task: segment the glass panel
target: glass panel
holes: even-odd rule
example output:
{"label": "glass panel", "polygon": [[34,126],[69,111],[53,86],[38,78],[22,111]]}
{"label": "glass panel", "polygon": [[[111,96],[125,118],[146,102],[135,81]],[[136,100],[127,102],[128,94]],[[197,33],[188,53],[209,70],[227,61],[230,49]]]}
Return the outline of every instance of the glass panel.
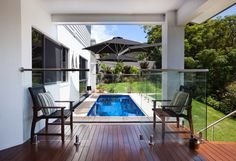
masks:
{"label": "glass panel", "polygon": [[[206,73],[198,72],[187,72],[189,73],[184,73],[184,85],[186,86],[190,86],[194,88],[193,98],[192,103],[192,110],[193,126],[195,134],[202,129],[204,129],[207,125],[207,106],[205,102],[206,102]],[[203,137],[206,138],[207,134],[205,130],[203,133]],[[186,126],[189,127],[186,121]]]}
{"label": "glass panel", "polygon": [[[227,118],[221,122],[215,125],[215,126],[208,129],[208,140],[219,141],[235,142],[236,140],[235,134],[236,130],[236,121],[235,117],[231,117]],[[214,122],[223,117],[224,117],[224,114],[220,112],[215,110],[214,112],[218,113],[218,116],[212,116],[210,120],[209,118],[210,123]],[[211,109],[211,113],[213,111],[214,109]],[[210,109],[209,112],[210,114]]]}
{"label": "glass panel", "polygon": [[84,96],[87,92],[87,80],[81,80],[79,84],[80,97]]}
{"label": "glass panel", "polygon": [[[32,68],[42,68],[43,66],[43,35],[37,31],[33,29],[32,30]],[[32,84],[35,85],[39,84],[43,84],[43,73],[41,72],[32,72]]]}
{"label": "glass panel", "polygon": [[[51,40],[47,38],[45,38],[45,45],[44,62],[44,67],[47,68],[61,68],[61,54],[62,50],[61,46],[58,45]],[[56,83],[57,81],[61,81],[61,72],[55,71],[51,72],[47,71],[45,73],[44,79],[44,83],[47,84]]]}
{"label": "glass panel", "polygon": [[[62,66],[60,67],[67,69],[68,67],[68,49],[64,47],[63,46],[62,59]],[[68,80],[68,72],[65,71],[61,73],[62,77],[62,79],[60,79],[64,82],[67,82]]]}
{"label": "glass panel", "polygon": [[[96,121],[100,120],[107,121],[116,121],[135,122],[136,124],[140,124],[140,131],[144,133],[147,126],[146,122],[149,123],[148,126],[152,126],[153,120],[153,100],[171,100],[173,97],[175,92],[178,91],[181,85],[193,87],[194,91],[192,105],[193,124],[195,135],[200,130],[206,127],[206,116],[207,116],[205,103],[206,99],[206,73],[187,72],[169,71],[154,71],[144,72],[137,74],[112,74],[111,69],[106,69],[106,72],[97,74],[97,86],[96,93],[92,93],[94,100],[92,101],[96,102],[100,95],[112,96],[117,95],[125,95],[129,96],[139,109],[143,112],[144,116],[137,116],[133,117],[119,116],[100,117],[93,115],[94,118],[88,120]],[[158,132],[153,131],[154,136],[154,140],[160,141],[161,127],[160,127]],[[180,125],[182,125],[186,128],[190,128],[187,120],[180,120]],[[158,108],[162,107],[159,105],[169,104],[165,102],[157,101]],[[175,118],[167,118],[166,121],[168,122],[172,122],[172,126]],[[111,106],[112,110],[116,111],[115,106]],[[100,106],[99,108],[97,107],[101,105],[100,103],[95,109],[99,111]],[[206,132],[204,132],[202,136],[206,138]],[[160,122],[156,125],[161,126]],[[90,108],[93,108],[93,102]],[[108,99],[107,104],[109,101],[113,99]],[[160,117],[156,119],[160,121]],[[167,124],[168,127],[171,124]],[[122,101],[119,103],[122,104]],[[176,127],[176,124],[173,125]]]}

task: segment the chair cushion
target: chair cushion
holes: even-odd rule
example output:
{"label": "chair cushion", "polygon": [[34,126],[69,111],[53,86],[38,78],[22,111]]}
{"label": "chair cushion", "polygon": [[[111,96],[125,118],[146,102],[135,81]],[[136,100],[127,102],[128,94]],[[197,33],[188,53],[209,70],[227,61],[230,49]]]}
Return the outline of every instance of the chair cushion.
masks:
{"label": "chair cushion", "polygon": [[185,107],[183,106],[186,106],[188,104],[189,100],[189,93],[183,92],[184,91],[179,91],[175,93],[173,98],[170,103],[170,106],[179,106],[177,107],[172,107],[168,108],[175,112],[179,114],[183,112]]}
{"label": "chair cushion", "polygon": [[[55,101],[53,97],[50,92],[46,92],[44,93],[38,93],[37,97],[39,105],[39,106],[46,107],[54,107],[55,105]],[[51,114],[57,110],[58,109],[47,108],[43,108],[42,111],[43,115],[46,115],[47,116]]]}

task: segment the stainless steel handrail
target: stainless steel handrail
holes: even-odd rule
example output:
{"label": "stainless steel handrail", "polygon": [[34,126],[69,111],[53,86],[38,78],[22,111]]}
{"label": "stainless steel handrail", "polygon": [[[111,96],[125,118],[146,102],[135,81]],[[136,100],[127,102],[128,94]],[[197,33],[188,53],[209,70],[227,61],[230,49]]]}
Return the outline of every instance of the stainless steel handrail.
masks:
{"label": "stainless steel handrail", "polygon": [[181,73],[184,72],[209,72],[209,70],[207,69],[144,69],[141,71],[145,71],[149,72],[147,71],[154,72],[169,72],[167,71],[181,72]]}
{"label": "stainless steel handrail", "polygon": [[212,127],[212,140],[214,140],[214,126],[219,123],[226,119],[227,118],[235,114],[236,114],[236,110],[232,112],[218,120],[212,123],[205,128],[201,129],[203,130],[198,131],[198,134],[202,133],[202,132],[207,130],[208,129]]}
{"label": "stainless steel handrail", "polygon": [[234,111],[229,114],[214,122],[209,125],[205,128],[199,131],[199,132],[197,133],[202,132],[215,125],[227,118],[231,116],[236,113],[236,110]]}
{"label": "stainless steel handrail", "polygon": [[30,71],[40,71],[38,72],[43,71],[62,71],[60,72],[69,71],[89,71],[89,69],[73,69],[59,68],[37,68],[27,69],[22,67],[19,69],[21,72]]}

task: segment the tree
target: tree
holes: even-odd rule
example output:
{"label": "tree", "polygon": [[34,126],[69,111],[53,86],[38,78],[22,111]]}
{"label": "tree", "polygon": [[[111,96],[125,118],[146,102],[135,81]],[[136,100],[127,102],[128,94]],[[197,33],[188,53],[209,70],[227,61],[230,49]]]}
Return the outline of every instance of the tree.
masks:
{"label": "tree", "polygon": [[[157,25],[158,26],[144,26],[144,31],[147,35],[148,40],[147,42],[151,44],[156,43],[161,43],[162,37],[161,38],[162,33],[161,26]],[[156,48],[153,49],[153,48],[149,50],[149,52],[147,54],[147,59],[150,60],[155,61],[156,68],[158,68],[158,69],[162,67],[162,62],[161,49],[160,47],[156,47]]]}
{"label": "tree", "polygon": [[195,69],[197,66],[197,62],[191,57],[185,57],[185,61],[184,59],[185,64],[185,68],[188,69]]}
{"label": "tree", "polygon": [[[185,46],[185,68],[205,68],[209,69],[207,90],[209,96],[220,101],[226,100],[226,95],[228,96],[227,99],[235,99],[232,95],[232,89],[229,97],[229,84],[236,81],[236,16],[229,16],[227,17],[219,17],[215,19],[208,20],[207,22],[200,24],[187,24],[185,27],[185,38],[184,42]],[[145,26],[143,30],[147,33],[148,43],[154,43],[161,42],[162,37],[161,30],[161,26]],[[161,59],[161,48],[159,48],[152,54],[150,54],[150,58],[157,61]],[[233,84],[230,88],[236,88]],[[227,102],[232,102],[235,100],[231,100]],[[160,59],[156,60],[157,56]],[[161,62],[157,63],[161,65]],[[225,111],[222,109],[223,113]]]}

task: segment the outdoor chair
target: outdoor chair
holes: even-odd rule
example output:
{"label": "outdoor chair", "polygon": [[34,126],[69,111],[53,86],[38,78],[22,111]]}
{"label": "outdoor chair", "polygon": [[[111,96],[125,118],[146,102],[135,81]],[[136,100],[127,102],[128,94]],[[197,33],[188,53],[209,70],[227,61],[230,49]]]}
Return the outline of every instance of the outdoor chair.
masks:
{"label": "outdoor chair", "polygon": [[[50,93],[51,92],[46,92],[44,86],[38,86],[36,87],[30,87],[28,88],[33,102],[33,117],[31,129],[31,142],[35,141],[34,140],[34,136],[37,135],[57,135],[61,136],[62,143],[63,141],[64,143],[64,136],[65,138],[64,129],[64,125],[70,125],[71,132],[73,129],[73,109],[72,107],[73,101],[55,101]],[[54,119],[53,123],[49,123],[52,124],[57,125],[61,125],[61,133],[48,133],[49,118],[50,119]],[[43,132],[35,133],[35,129],[36,123],[44,118],[45,120],[45,130],[44,134]],[[58,106],[56,106],[55,102],[62,102],[69,103],[70,107],[69,109],[66,109],[66,107]],[[69,118],[70,116],[70,121],[66,122],[65,123],[65,119]]]}
{"label": "outdoor chair", "polygon": [[[190,135],[193,135],[193,131],[192,112],[192,101],[193,87],[181,86],[180,85],[179,91],[176,92],[172,100],[153,100],[154,105],[153,112],[153,127],[155,130],[156,124],[156,116],[157,116],[161,119],[162,129],[162,140],[164,140],[165,134],[166,133],[190,133]],[[180,117],[186,119],[189,123],[189,125],[190,131],[179,131],[181,130],[175,131],[166,131],[165,128],[166,121],[166,117],[174,117],[177,119],[174,121],[169,121],[172,123],[177,123],[177,128],[179,128],[179,119]],[[160,105],[161,108],[157,108],[156,105],[157,102],[171,102],[167,105]]]}

